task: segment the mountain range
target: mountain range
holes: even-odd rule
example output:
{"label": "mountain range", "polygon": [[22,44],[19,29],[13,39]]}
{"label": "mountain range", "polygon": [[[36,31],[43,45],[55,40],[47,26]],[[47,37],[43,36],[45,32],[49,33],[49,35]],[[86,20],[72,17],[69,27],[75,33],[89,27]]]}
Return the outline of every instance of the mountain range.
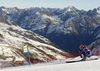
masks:
{"label": "mountain range", "polygon": [[77,51],[80,48],[78,48],[80,44],[88,45],[95,41],[100,39],[100,7],[96,8],[92,10],[87,11],[83,10],[79,10],[73,6],[69,6],[69,7],[63,9],[57,8],[43,8],[34,7],[22,9],[20,9],[16,7],[11,8],[7,8],[2,6],[1,8],[0,6],[0,17],[7,20],[15,22],[16,24],[24,29],[32,31],[43,36],[47,38],[52,42],[63,49],[67,51],[68,49],[71,52]]}

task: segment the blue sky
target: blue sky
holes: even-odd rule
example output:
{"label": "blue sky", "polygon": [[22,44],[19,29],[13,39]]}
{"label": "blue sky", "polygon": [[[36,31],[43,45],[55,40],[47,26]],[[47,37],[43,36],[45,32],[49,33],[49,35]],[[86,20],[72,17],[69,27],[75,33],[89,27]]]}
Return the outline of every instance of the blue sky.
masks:
{"label": "blue sky", "polygon": [[88,10],[92,9],[91,10],[95,8],[98,8],[100,5],[100,0],[0,0],[0,6],[11,7],[25,8],[36,7],[43,7],[48,8],[46,7],[53,8],[64,8],[69,6],[70,5],[75,6],[73,7],[77,7],[75,8],[82,10],[80,9]]}

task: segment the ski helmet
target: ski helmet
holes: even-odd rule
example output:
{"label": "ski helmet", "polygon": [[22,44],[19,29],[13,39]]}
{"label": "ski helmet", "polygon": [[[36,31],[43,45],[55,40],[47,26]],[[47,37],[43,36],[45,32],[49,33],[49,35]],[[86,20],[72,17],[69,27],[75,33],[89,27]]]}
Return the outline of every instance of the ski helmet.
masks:
{"label": "ski helmet", "polygon": [[84,47],[84,45],[80,45],[79,47],[80,49]]}

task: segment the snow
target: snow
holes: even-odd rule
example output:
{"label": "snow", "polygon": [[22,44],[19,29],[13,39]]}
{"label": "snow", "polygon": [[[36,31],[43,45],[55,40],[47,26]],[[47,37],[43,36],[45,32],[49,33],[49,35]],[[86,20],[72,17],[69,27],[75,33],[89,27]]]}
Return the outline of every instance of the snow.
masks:
{"label": "snow", "polygon": [[3,9],[1,10],[9,14],[10,13],[6,10],[8,9]]}
{"label": "snow", "polygon": [[[51,16],[54,20],[53,19],[54,23],[55,24],[59,24],[64,22],[56,15],[55,16]],[[52,20],[52,19],[51,18],[51,20]]]}
{"label": "snow", "polygon": [[39,15],[41,13],[37,12],[36,11],[36,15]]}
{"label": "snow", "polygon": [[97,17],[100,17],[100,15],[97,15]]}
{"label": "snow", "polygon": [[53,33],[51,32],[55,32],[54,31],[59,33],[63,31],[63,28],[64,26],[60,24],[53,24],[49,25],[49,27],[47,33],[48,34]]}
{"label": "snow", "polygon": [[64,14],[71,11],[76,11],[77,9],[73,6],[69,5],[71,6],[68,6],[65,10]]}
{"label": "snow", "polygon": [[72,32],[72,28],[71,27],[67,27],[69,26],[68,23],[70,21],[76,17],[72,17],[68,19],[65,23],[65,25],[61,24],[63,23],[59,17],[57,16],[53,16],[51,17],[57,19],[54,21],[53,19],[53,24],[50,24],[48,28],[47,34],[49,34],[53,32],[58,33],[62,33],[63,32],[65,34],[70,33],[71,30]]}
{"label": "snow", "polygon": [[13,14],[19,11],[18,10],[18,9],[21,10],[19,8],[15,7],[11,7],[13,8],[7,8],[7,10],[8,12]]}
{"label": "snow", "polygon": [[[16,59],[14,60],[18,61],[16,60],[21,61],[24,59],[22,57],[18,55],[17,57],[16,54],[12,53],[17,51],[13,51],[16,49],[10,47],[8,44],[0,44],[0,55],[4,56],[4,57],[8,56],[6,57],[16,56]],[[13,59],[11,58],[6,58],[7,61],[11,61]]]}
{"label": "snow", "polygon": [[[68,23],[70,20],[74,19],[75,17],[72,17],[70,18],[65,22],[65,25],[62,24],[63,22],[61,20],[58,16],[51,16],[57,20],[52,23],[56,23],[56,24],[50,24],[48,29],[47,34],[53,33],[51,32],[60,33],[63,32],[64,34],[70,33],[70,31],[72,31],[72,28],[67,26],[69,26]],[[58,24],[57,24],[58,23]]]}
{"label": "snow", "polygon": [[97,17],[100,17],[100,10],[97,10]]}
{"label": "snow", "polygon": [[4,71],[99,71],[100,69],[99,65],[100,67],[100,59],[96,60],[87,61],[72,63],[66,63],[67,60],[69,61],[70,60],[76,60],[81,58],[77,57],[75,58],[71,58],[66,60],[58,60],[50,62],[44,63],[34,64],[30,66],[30,65],[15,67],[5,68],[1,70]]}
{"label": "snow", "polygon": [[70,5],[70,7],[69,5],[67,9],[69,9],[66,11],[72,11],[70,10],[74,7]]}
{"label": "snow", "polygon": [[29,16],[27,16],[26,15],[25,20],[28,20],[29,18]]}
{"label": "snow", "polygon": [[9,15],[7,19],[10,20],[12,19]]}
{"label": "snow", "polygon": [[54,24],[59,24],[64,22],[62,21],[61,20],[57,15],[53,16],[49,16],[45,14],[44,15],[43,14],[41,18],[43,18],[41,20],[45,21],[46,19],[50,19],[53,23]]}
{"label": "snow", "polygon": [[100,32],[96,37],[96,38],[100,38]]}
{"label": "snow", "polygon": [[97,10],[97,13],[100,14],[100,10]]}
{"label": "snow", "polygon": [[[100,29],[99,31],[95,33],[96,39],[99,38],[100,38]],[[100,26],[97,26],[94,28],[98,27]]]}

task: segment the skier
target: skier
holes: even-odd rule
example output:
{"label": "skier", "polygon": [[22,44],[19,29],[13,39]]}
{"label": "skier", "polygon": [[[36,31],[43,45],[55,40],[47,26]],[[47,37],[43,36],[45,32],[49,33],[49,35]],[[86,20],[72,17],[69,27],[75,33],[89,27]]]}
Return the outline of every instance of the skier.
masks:
{"label": "skier", "polygon": [[91,52],[87,47],[85,44],[85,48],[83,49],[84,53],[85,51],[86,57],[91,57]]}
{"label": "skier", "polygon": [[84,48],[84,45],[80,45],[79,49],[80,48],[81,49],[77,52],[81,54],[80,55],[82,59],[82,60],[86,60],[87,57],[91,57],[91,51],[87,48],[86,44]]}
{"label": "skier", "polygon": [[77,52],[81,54],[80,55],[82,59],[82,60],[86,60],[86,54],[84,49],[84,45],[80,45],[79,48],[81,49]]}

